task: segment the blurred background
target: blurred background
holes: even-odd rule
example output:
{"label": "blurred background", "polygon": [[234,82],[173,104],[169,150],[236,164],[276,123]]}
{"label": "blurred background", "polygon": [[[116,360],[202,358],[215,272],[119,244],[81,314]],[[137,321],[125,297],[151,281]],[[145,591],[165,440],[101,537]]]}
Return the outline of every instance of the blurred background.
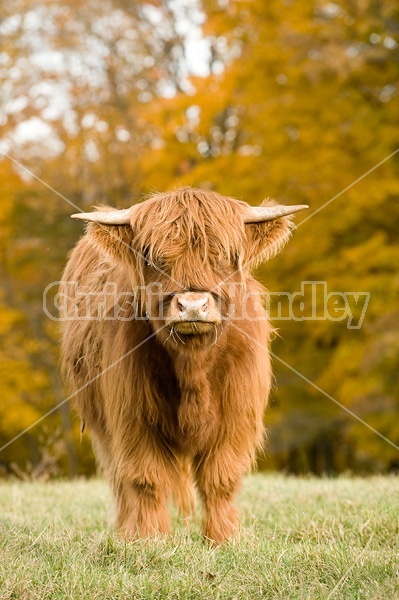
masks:
{"label": "blurred background", "polygon": [[[0,250],[1,254],[0,329],[0,474],[39,477],[91,475],[95,467],[87,433],[79,441],[79,421],[67,401],[9,445],[9,441],[68,397],[58,374],[59,325],[43,314],[42,291],[61,276],[68,253],[82,233],[82,224],[69,219],[70,214],[103,202],[126,208],[149,192],[184,185],[204,187],[256,204],[269,195],[286,204],[309,203],[311,210],[297,215],[298,228],[285,251],[256,273],[271,292],[300,292],[303,281],[325,281],[329,292],[370,292],[370,299],[361,327],[349,328],[347,320],[275,321],[279,334],[273,345],[276,384],[266,418],[270,437],[259,467],[292,473],[389,472],[399,471],[399,385],[399,241],[399,153],[388,158],[399,146],[399,7],[390,0],[267,0],[147,0],[1,0],[0,40]],[[333,198],[322,210],[306,218]]]}

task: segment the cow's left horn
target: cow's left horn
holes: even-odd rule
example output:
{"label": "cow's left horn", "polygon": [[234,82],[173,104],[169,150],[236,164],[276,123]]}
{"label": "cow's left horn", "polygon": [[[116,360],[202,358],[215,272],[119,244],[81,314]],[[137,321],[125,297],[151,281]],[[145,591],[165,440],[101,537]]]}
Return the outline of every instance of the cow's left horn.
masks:
{"label": "cow's left horn", "polygon": [[102,224],[109,225],[120,225],[129,224],[131,219],[132,209],[130,208],[128,209],[117,210],[107,211],[96,211],[88,213],[78,213],[71,215],[71,219],[72,218],[95,222]]}
{"label": "cow's left horn", "polygon": [[290,215],[301,210],[309,208],[308,205],[298,205],[290,206],[278,205],[273,206],[265,206],[249,207],[248,213],[244,217],[244,223],[252,223],[269,221],[277,219],[281,217]]}

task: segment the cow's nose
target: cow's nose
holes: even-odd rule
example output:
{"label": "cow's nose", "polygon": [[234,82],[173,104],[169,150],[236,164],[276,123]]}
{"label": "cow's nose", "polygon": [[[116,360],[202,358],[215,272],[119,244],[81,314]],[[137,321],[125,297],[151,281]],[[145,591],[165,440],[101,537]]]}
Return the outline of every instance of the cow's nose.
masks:
{"label": "cow's nose", "polygon": [[208,300],[207,296],[202,296],[198,298],[189,298],[181,296],[177,298],[177,307],[179,312],[179,316],[181,319],[185,318],[193,320],[196,319],[203,319],[207,316],[208,308]]}

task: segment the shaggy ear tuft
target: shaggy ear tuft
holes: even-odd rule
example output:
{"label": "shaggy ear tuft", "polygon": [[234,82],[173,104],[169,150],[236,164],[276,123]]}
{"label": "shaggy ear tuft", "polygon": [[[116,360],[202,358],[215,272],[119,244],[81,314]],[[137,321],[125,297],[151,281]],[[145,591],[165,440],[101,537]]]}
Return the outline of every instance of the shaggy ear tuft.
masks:
{"label": "shaggy ear tuft", "polygon": [[270,221],[255,223],[246,223],[245,228],[247,240],[247,251],[245,261],[250,268],[254,268],[260,264],[272,258],[282,249],[289,239],[292,231],[295,227],[292,221],[292,216],[286,216]]}
{"label": "shaggy ear tuft", "polygon": [[130,225],[124,225],[112,226],[95,223],[89,223],[86,229],[89,241],[100,253],[107,256],[114,264],[122,263],[131,263],[134,255],[132,248],[133,232]]}

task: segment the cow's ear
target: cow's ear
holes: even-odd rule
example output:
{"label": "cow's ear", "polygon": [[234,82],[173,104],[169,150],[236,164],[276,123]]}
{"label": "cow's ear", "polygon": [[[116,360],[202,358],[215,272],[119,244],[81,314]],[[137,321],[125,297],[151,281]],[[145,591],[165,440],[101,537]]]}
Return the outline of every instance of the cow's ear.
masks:
{"label": "cow's ear", "polygon": [[88,224],[87,229],[87,234],[88,240],[96,249],[104,259],[117,266],[121,264],[126,267],[129,280],[133,288],[144,285],[144,277],[143,268],[144,262],[140,253],[135,249],[133,244],[135,233],[131,225],[106,225],[93,222]]}
{"label": "cow's ear", "polygon": [[293,228],[292,217],[296,212],[309,208],[308,205],[297,205],[289,206],[281,205],[270,199],[265,199],[260,206],[254,207],[247,206],[243,214],[247,238],[246,264],[255,268],[258,264],[271,258],[280,251],[289,238]]}
{"label": "cow's ear", "polygon": [[133,266],[136,264],[135,255],[132,245],[134,234],[131,225],[106,225],[92,222],[87,225],[87,234],[89,242],[103,255],[116,265],[122,263]]}
{"label": "cow's ear", "polygon": [[88,213],[77,213],[72,215],[72,218],[82,220],[88,222],[86,229],[87,237],[90,244],[103,256],[115,264],[135,265],[135,255],[132,244],[134,235],[130,220],[132,213],[132,208],[128,209],[120,210],[107,206],[102,205],[96,207],[95,211]]}
{"label": "cow's ear", "polygon": [[247,245],[245,261],[250,268],[254,268],[261,263],[268,260],[274,256],[281,250],[288,240],[294,227],[291,216],[285,216],[276,219],[262,222],[250,223],[245,223],[245,229],[247,241]]}

